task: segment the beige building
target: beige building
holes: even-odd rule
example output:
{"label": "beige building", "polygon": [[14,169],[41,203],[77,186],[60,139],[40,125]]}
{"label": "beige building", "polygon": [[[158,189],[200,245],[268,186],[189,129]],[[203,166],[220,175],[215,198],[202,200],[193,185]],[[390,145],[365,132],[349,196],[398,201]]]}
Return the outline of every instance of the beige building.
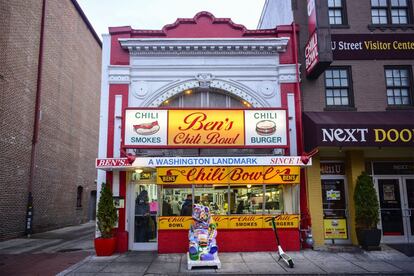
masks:
{"label": "beige building", "polygon": [[0,240],[20,236],[25,233],[26,217],[29,193],[33,195],[33,232],[37,232],[69,225],[78,224],[94,218],[96,196],[95,185],[96,174],[94,163],[98,148],[99,98],[100,92],[101,42],[75,0],[43,0],[28,1],[18,0],[16,1],[0,1],[1,20],[0,25],[0,129]]}

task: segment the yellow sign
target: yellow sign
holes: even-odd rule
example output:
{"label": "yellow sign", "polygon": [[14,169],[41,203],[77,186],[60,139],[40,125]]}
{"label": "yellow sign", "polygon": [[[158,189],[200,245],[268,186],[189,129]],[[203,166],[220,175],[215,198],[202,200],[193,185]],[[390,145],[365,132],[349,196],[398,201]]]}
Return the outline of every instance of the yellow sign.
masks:
{"label": "yellow sign", "polygon": [[225,145],[238,146],[242,146],[245,144],[244,137],[244,113],[240,110],[169,110],[168,125],[168,144],[174,146],[197,146],[202,145],[221,146]]}
{"label": "yellow sign", "polygon": [[257,166],[255,167],[191,167],[161,168],[157,168],[157,184],[300,184],[300,167],[284,167],[280,166],[276,167],[266,166]]}
{"label": "yellow sign", "polygon": [[164,230],[175,230],[190,229],[190,227],[193,222],[193,221],[192,217],[184,216],[173,216],[169,217],[159,217],[158,222],[158,228]]}
{"label": "yellow sign", "polygon": [[[268,215],[248,215],[226,216],[221,216],[217,215],[212,217],[217,225],[217,229],[255,229],[272,228],[271,220],[272,216]],[[159,217],[159,229],[164,230],[189,230],[193,220],[190,216],[175,216],[173,217]],[[277,228],[299,228],[299,215],[281,215],[276,218],[276,224]]]}
{"label": "yellow sign", "polygon": [[347,226],[346,219],[324,219],[324,235],[325,239],[348,239],[347,232]]}

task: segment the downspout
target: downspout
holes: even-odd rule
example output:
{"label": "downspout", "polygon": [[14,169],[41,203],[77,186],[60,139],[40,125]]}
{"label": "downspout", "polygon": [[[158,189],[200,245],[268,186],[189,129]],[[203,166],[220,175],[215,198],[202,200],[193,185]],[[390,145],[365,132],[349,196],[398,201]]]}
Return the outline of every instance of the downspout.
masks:
{"label": "downspout", "polygon": [[41,27],[40,32],[38,61],[37,80],[35,106],[34,122],[32,142],[31,152],[30,167],[29,175],[28,192],[28,199],[26,217],[25,229],[25,233],[29,238],[32,234],[33,218],[33,195],[32,195],[34,179],[36,164],[36,147],[38,142],[38,138],[40,117],[40,108],[41,90],[42,74],[43,52],[45,22],[46,0],[42,0],[42,4]]}
{"label": "downspout", "polygon": [[[293,45],[294,59],[296,70],[296,80],[294,85],[296,94],[295,101],[298,114],[297,119],[297,131],[299,132],[298,139],[298,153],[303,156],[304,152],[304,147],[302,121],[302,108],[301,93],[299,79],[298,51],[297,38],[297,31],[295,22],[293,20],[292,24],[293,38]],[[303,167],[301,170],[300,203],[300,208],[301,218],[300,229],[308,229],[311,225],[311,219],[309,214],[307,201],[306,172]]]}

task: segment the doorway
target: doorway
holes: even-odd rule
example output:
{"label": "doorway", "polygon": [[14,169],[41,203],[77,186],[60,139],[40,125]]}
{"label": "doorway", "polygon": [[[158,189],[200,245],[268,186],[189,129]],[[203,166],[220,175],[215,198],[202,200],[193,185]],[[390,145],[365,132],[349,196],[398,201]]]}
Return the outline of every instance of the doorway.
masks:
{"label": "doorway", "polygon": [[394,176],[383,176],[379,177],[375,177],[375,185],[379,196],[380,212],[380,223],[383,237],[381,242],[388,243],[414,243],[414,177]]}
{"label": "doorway", "polygon": [[131,207],[129,217],[129,239],[130,240],[129,247],[131,250],[144,251],[154,251],[158,249],[158,245],[157,228],[159,212],[159,204],[157,186],[156,184],[152,184],[132,183],[129,187]]}

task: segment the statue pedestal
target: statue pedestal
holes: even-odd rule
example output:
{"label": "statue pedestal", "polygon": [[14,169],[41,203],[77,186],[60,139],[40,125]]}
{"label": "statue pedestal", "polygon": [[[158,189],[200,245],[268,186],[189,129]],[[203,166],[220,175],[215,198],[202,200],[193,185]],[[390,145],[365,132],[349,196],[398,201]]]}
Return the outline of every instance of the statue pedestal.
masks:
{"label": "statue pedestal", "polygon": [[218,255],[216,252],[214,255],[214,259],[212,260],[202,260],[204,261],[198,260],[191,260],[188,251],[187,253],[187,266],[188,270],[190,270],[194,267],[204,267],[208,268],[213,267],[217,267],[217,269],[220,269],[221,267],[221,263],[218,257]]}

